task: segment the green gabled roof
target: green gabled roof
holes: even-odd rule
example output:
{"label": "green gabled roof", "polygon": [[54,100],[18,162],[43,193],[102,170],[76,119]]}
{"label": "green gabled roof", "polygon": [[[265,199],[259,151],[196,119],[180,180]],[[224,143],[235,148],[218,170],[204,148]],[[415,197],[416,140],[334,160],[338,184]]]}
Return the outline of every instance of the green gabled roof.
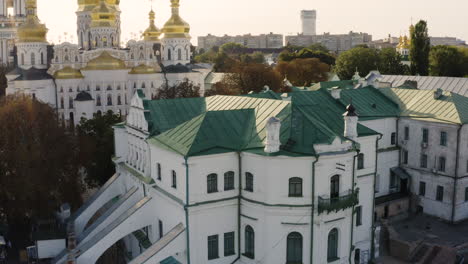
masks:
{"label": "green gabled roof", "polygon": [[280,95],[281,94],[276,93],[273,91],[272,90],[268,90],[268,91],[257,93],[253,93],[245,95],[243,95],[241,96],[256,98],[273,99],[281,100],[282,99]]}
{"label": "green gabled roof", "polygon": [[173,257],[171,256],[161,261],[160,264],[182,264]]}
{"label": "green gabled roof", "polygon": [[329,89],[335,87],[337,87],[341,89],[353,89],[354,87],[357,83],[357,81],[353,80],[343,80],[341,81],[334,81],[320,82],[310,87],[309,90],[313,90],[313,91],[321,89]]}
{"label": "green gabled roof", "polygon": [[405,117],[418,118],[425,119],[430,121],[439,122],[462,124],[468,123],[468,98],[449,92],[442,92],[442,96],[437,99],[433,96],[435,91],[426,90],[391,88],[382,88],[378,90],[399,105],[401,112],[400,116]]}
{"label": "green gabled roof", "polygon": [[362,120],[377,119],[381,118],[390,117],[399,117],[400,111],[398,104],[397,104],[384,95],[377,89],[372,86],[367,86],[367,87],[356,89],[345,89],[341,91],[341,98],[340,100],[343,105],[348,105],[352,102],[355,107],[361,121]]}

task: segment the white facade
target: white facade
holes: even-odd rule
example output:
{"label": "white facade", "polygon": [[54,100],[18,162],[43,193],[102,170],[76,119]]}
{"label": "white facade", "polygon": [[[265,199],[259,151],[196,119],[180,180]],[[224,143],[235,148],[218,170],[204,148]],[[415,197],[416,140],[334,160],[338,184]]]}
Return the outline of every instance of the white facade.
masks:
{"label": "white facade", "polygon": [[301,12],[302,32],[303,35],[316,35],[316,24],[317,14],[316,10],[302,10]]}

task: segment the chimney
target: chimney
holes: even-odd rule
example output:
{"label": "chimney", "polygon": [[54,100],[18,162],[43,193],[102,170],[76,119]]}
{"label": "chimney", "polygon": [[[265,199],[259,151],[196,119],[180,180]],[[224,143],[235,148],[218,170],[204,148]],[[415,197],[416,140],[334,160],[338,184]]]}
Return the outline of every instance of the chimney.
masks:
{"label": "chimney", "polygon": [[344,120],[344,136],[348,138],[353,139],[357,138],[358,134],[357,132],[358,118],[355,107],[351,104],[349,105],[348,105],[346,109],[348,111],[343,114]]}
{"label": "chimney", "polygon": [[278,118],[274,117],[270,117],[266,125],[266,139],[264,151],[267,153],[274,153],[279,152],[281,143],[280,140],[280,134],[281,122]]}
{"label": "chimney", "polygon": [[338,87],[332,87],[330,90],[331,95],[333,98],[339,100],[337,99],[341,99],[341,89]]}

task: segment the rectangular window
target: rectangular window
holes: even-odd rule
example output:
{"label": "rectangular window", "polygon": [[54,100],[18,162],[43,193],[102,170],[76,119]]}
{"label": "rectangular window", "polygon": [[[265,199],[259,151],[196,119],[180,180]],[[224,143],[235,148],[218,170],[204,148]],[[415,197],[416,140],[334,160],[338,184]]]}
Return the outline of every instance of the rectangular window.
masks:
{"label": "rectangular window", "polygon": [[427,168],[427,166],[428,156],[425,154],[421,154],[420,167],[423,168]]}
{"label": "rectangular window", "polygon": [[422,143],[428,143],[429,139],[429,130],[427,128],[423,128],[422,133],[423,134],[422,137]]}
{"label": "rectangular window", "polygon": [[224,256],[230,256],[235,254],[235,232],[227,232],[229,233],[224,233]]}
{"label": "rectangular window", "polygon": [[160,180],[162,179],[161,170],[161,164],[159,163],[157,163],[157,179]]}
{"label": "rectangular window", "polygon": [[362,224],[362,206],[357,206],[356,209],[356,226],[361,226]]}
{"label": "rectangular window", "polygon": [[403,152],[402,163],[406,165],[407,163],[408,165],[408,152],[407,150],[403,150]]}
{"label": "rectangular window", "polygon": [[218,235],[213,235],[208,237],[208,260],[210,260],[219,258],[218,247]]}
{"label": "rectangular window", "polygon": [[390,177],[390,188],[396,188],[397,186],[397,175],[392,171],[391,170]]}
{"label": "rectangular window", "polygon": [[425,196],[426,188],[426,183],[422,181],[420,181],[419,186],[419,195],[421,196]]}
{"label": "rectangular window", "polygon": [[396,143],[396,134],[394,131],[391,135],[391,145],[395,145]]}
{"label": "rectangular window", "polygon": [[465,190],[465,202],[467,202],[468,200],[468,187],[466,187]]}
{"label": "rectangular window", "polygon": [[177,187],[177,180],[176,173],[173,169],[172,172],[172,188],[176,189]]}
{"label": "rectangular window", "polygon": [[437,186],[436,196],[436,200],[439,201],[443,201],[443,198],[444,190],[443,186]]}
{"label": "rectangular window", "polygon": [[226,172],[224,175],[224,190],[226,191],[235,189],[234,188],[234,172],[230,171],[231,172]]}
{"label": "rectangular window", "polygon": [[209,193],[213,193],[218,191],[217,188],[217,174],[214,174],[214,173],[207,176],[207,192]]}
{"label": "rectangular window", "polygon": [[440,145],[443,146],[447,146],[447,133],[443,131],[440,134]]}
{"label": "rectangular window", "polygon": [[362,153],[358,155],[357,169],[359,170],[364,169],[364,153],[363,155]]}
{"label": "rectangular window", "polygon": [[158,221],[159,235],[160,240],[163,236],[164,235],[163,230],[163,222],[160,220]]}
{"label": "rectangular window", "polygon": [[407,125],[404,129],[404,138],[405,140],[409,140],[409,139],[410,135],[409,137],[410,131],[410,130],[408,126]]}
{"label": "rectangular window", "polygon": [[467,159],[466,166],[466,171],[468,174],[468,161]]}
{"label": "rectangular window", "polygon": [[251,192],[253,192],[253,174],[252,174],[248,172],[246,174],[246,181],[245,190]]}
{"label": "rectangular window", "polygon": [[446,164],[446,158],[444,157],[439,157],[439,171],[444,172],[445,172]]}

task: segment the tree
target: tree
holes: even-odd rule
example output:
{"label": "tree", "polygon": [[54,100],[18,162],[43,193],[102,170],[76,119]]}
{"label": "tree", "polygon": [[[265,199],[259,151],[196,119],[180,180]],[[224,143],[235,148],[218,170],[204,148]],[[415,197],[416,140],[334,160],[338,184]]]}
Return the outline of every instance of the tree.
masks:
{"label": "tree", "polygon": [[276,68],[283,78],[287,78],[293,85],[298,86],[309,86],[313,83],[327,81],[328,77],[328,73],[330,70],[330,66],[316,58],[310,58],[308,59],[296,59],[290,62],[279,62]]}
{"label": "tree", "polygon": [[219,52],[216,57],[214,61],[214,65],[213,68],[215,72],[232,72],[236,66],[238,62],[238,61],[232,58],[227,54],[223,52]]}
{"label": "tree", "polygon": [[245,53],[246,48],[244,45],[237,43],[231,42],[223,44],[220,48],[220,52],[222,52],[230,55],[234,54],[238,54]]}
{"label": "tree", "polygon": [[77,132],[80,148],[80,162],[84,167],[86,175],[85,181],[89,187],[98,187],[103,185],[115,172],[115,166],[112,161],[112,157],[114,154],[114,132],[112,126],[120,122],[122,118],[111,111],[109,111],[103,115],[99,113],[94,115],[93,119],[82,119],[77,127]]}
{"label": "tree", "polygon": [[377,50],[369,48],[360,47],[356,47],[340,54],[336,62],[334,70],[342,80],[347,80],[351,79],[354,74],[357,70],[362,76],[366,76],[369,72],[376,69],[380,63],[380,59]]}
{"label": "tree", "polygon": [[328,53],[331,51],[323,45],[319,43],[314,43],[316,44],[313,44],[306,48],[310,49],[309,50],[322,52],[327,53]]}
{"label": "tree", "polygon": [[245,63],[265,63],[265,57],[263,53],[261,52],[255,52],[252,54],[244,54],[240,55],[240,62]]}
{"label": "tree", "polygon": [[323,62],[329,65],[334,65],[335,63],[335,57],[327,52],[308,49],[309,48],[304,48],[297,52],[290,52],[286,50],[280,53],[279,57],[279,61],[291,61],[295,59],[317,58],[318,59]]}
{"label": "tree", "polygon": [[411,38],[410,52],[411,71],[413,75],[427,76],[429,72],[429,63],[430,43],[430,39],[428,35],[427,21],[420,20],[415,26],[411,28],[410,32]]}
{"label": "tree", "polygon": [[380,50],[379,55],[380,59],[379,60],[379,64],[378,68],[381,73],[383,74],[400,75],[407,74],[405,65],[402,64],[402,56],[393,48],[384,48]]}
{"label": "tree", "polygon": [[468,73],[466,67],[465,69],[468,58],[458,49],[454,47],[446,46],[436,46],[431,48],[429,59],[430,64],[429,68],[431,76],[443,76],[458,77],[462,77]]}
{"label": "tree", "polygon": [[8,81],[7,80],[6,75],[10,69],[11,68],[9,68],[5,66],[0,66],[0,97],[5,96],[6,94],[6,89],[8,85]]}
{"label": "tree", "polygon": [[61,126],[54,109],[47,105],[24,95],[14,95],[0,98],[0,208],[0,213],[7,215],[9,222],[35,218],[50,217],[55,210],[63,203],[70,203],[73,208],[77,208],[81,202],[80,194],[82,189],[81,182],[80,165],[78,161],[78,145],[75,136],[68,132],[66,128]]}
{"label": "tree", "polygon": [[168,84],[164,84],[158,91],[154,99],[164,99],[185,98],[189,98],[200,97],[200,86],[195,85],[190,81],[186,78],[184,81],[175,85],[169,86]]}

